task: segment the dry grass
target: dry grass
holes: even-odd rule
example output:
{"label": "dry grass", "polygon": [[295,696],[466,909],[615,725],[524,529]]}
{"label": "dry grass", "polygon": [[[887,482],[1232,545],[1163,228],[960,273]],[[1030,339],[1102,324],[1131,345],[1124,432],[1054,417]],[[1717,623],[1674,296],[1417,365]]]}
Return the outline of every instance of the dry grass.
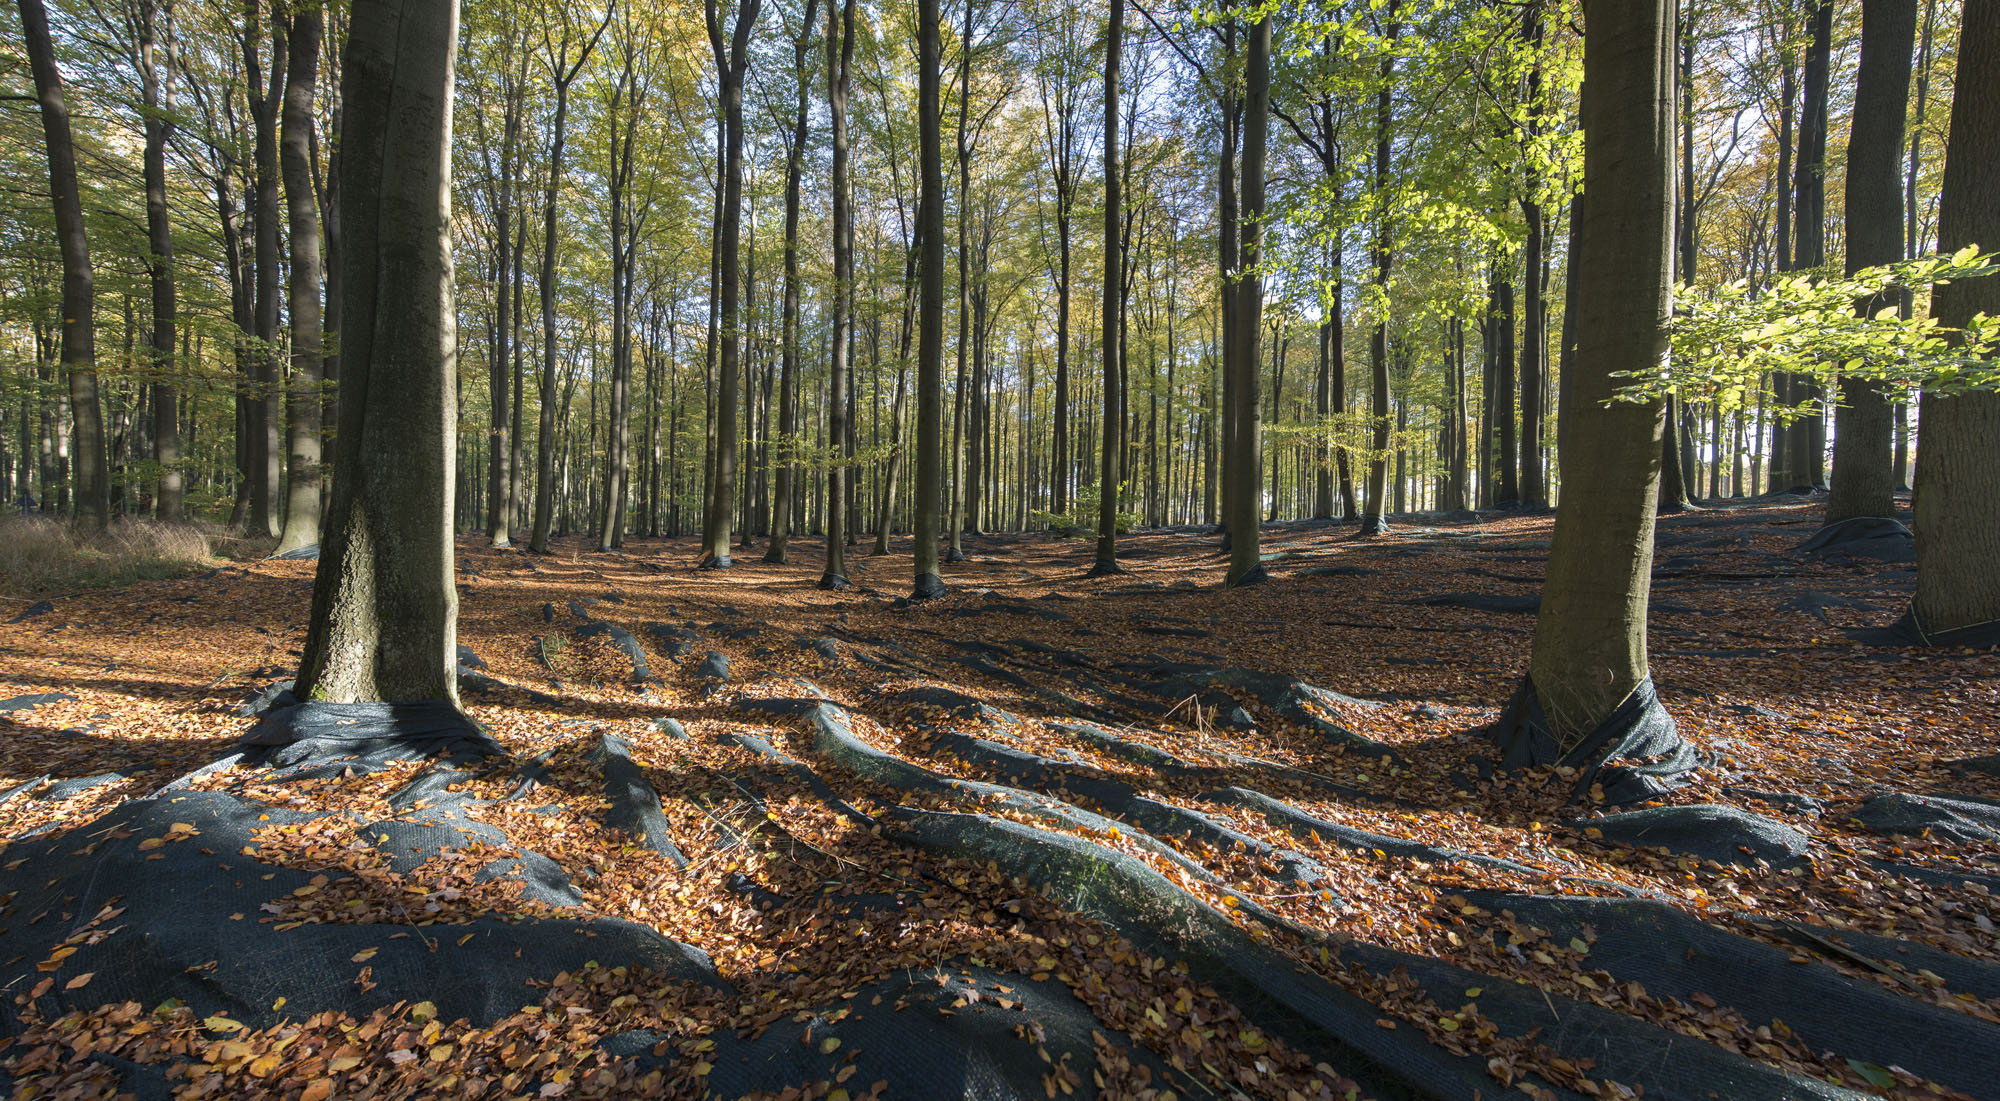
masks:
{"label": "dry grass", "polygon": [[217,544],[229,541],[227,534],[209,526],[120,519],[101,533],[56,518],[35,516],[0,517],[0,596],[29,599],[179,575],[218,564]]}

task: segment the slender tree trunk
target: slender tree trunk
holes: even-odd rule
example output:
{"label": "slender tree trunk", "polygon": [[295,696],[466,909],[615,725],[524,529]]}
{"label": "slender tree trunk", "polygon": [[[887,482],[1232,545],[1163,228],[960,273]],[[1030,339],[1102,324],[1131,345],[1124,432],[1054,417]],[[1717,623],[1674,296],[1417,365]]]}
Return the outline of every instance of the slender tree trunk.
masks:
{"label": "slender tree trunk", "polygon": [[[1800,129],[1800,148],[1796,166],[1795,199],[1794,267],[1813,270],[1825,265],[1825,187],[1833,0],[1819,0],[1812,14],[1812,37],[1804,69],[1804,99]],[[1793,379],[1793,403],[1809,405],[1809,413],[1793,424],[1790,436],[1792,474],[1803,484],[1823,489],[1826,484],[1825,464],[1826,434],[1819,383],[1801,374]]]}
{"label": "slender tree trunk", "polygon": [[[1371,433],[1367,493],[1360,533],[1369,536],[1385,531],[1384,509],[1387,486],[1387,456],[1390,440],[1389,362],[1389,318],[1385,315],[1378,318],[1371,339]],[[1376,114],[1375,186],[1378,194],[1385,194],[1389,179],[1393,109],[1391,85],[1395,69],[1393,47],[1400,31],[1397,21],[1399,0],[1389,0],[1383,18],[1387,19],[1386,39],[1390,46],[1379,62]],[[1386,302],[1393,260],[1392,232],[1387,211],[1379,213],[1373,255],[1377,287]]]}
{"label": "slender tree trunk", "polygon": [[[1897,261],[1904,250],[1901,154],[1917,20],[1917,0],[1870,0],[1862,6],[1862,43],[1846,178],[1846,269],[1849,275],[1863,268]],[[1848,378],[1841,383],[1841,404],[1836,410],[1835,456],[1826,519],[1829,524],[1853,516],[1892,516],[1898,475],[1892,464],[1893,415],[1889,398],[1877,384]],[[1897,295],[1884,295],[1858,301],[1856,310],[1866,315],[1898,306]]]}
{"label": "slender tree trunk", "polygon": [[1570,748],[1613,713],[1647,678],[1646,621],[1663,413],[1660,404],[1606,403],[1620,383],[1613,372],[1650,370],[1663,356],[1672,304],[1672,245],[1674,189],[1673,0],[1586,0],[1585,91],[1582,102],[1585,149],[1585,205],[1572,276],[1592,291],[1579,296],[1571,412],[1559,441],[1564,484],[1530,665],[1530,678],[1562,746]]}
{"label": "slender tree trunk", "polygon": [[1229,461],[1225,468],[1230,490],[1226,504],[1230,539],[1230,559],[1226,584],[1233,587],[1264,581],[1259,531],[1261,468],[1260,348],[1263,300],[1262,276],[1259,270],[1265,234],[1265,200],[1272,18],[1265,14],[1250,29],[1245,62],[1246,95],[1244,100],[1240,248],[1235,294],[1237,305],[1234,355],[1227,366],[1235,385]]}
{"label": "slender tree trunk", "polygon": [[849,504],[844,497],[851,473],[848,422],[848,384],[854,271],[847,118],[847,102],[854,46],[855,0],[846,0],[840,7],[840,27],[835,27],[835,4],[829,0],[827,40],[828,101],[832,135],[832,191],[834,286],[830,310],[828,435],[836,457],[827,474],[825,567],[818,586],[837,591],[848,586],[845,567],[845,529]]}
{"label": "slender tree trunk", "polygon": [[[2000,621],[2000,511],[1993,507],[2000,494],[2000,393],[1969,391],[1955,395],[1928,394],[1922,403],[1916,477],[1917,589],[1912,609],[1918,627],[1929,636],[1979,626],[1980,644],[1989,644]],[[2000,239],[2000,132],[1990,123],[2000,115],[2000,0],[1966,0],[1939,209],[1939,244],[1947,252]],[[1963,327],[1978,314],[2000,314],[2000,278],[1989,276],[1941,285],[1933,294],[1932,314],[1947,327]]]}
{"label": "slender tree trunk", "polygon": [[716,455],[703,541],[704,565],[709,568],[730,567],[730,537],[737,473],[737,392],[739,388],[742,326],[739,310],[740,267],[739,245],[742,211],[742,183],[743,82],[748,63],[748,45],[761,9],[761,0],[740,0],[730,41],[725,46],[716,0],[706,0],[705,9],[708,34],[717,66],[724,115],[723,202],[721,233],[718,243],[720,288],[719,301],[720,359],[716,391]]}
{"label": "slender tree trunk", "polygon": [[165,148],[172,129],[173,102],[170,69],[157,58],[162,29],[171,37],[172,27],[161,28],[162,15],[155,0],[141,0],[138,11],[138,63],[141,77],[145,135],[144,166],[148,236],[148,262],[151,297],[152,411],[153,458],[158,469],[154,516],[163,521],[181,520],[184,514],[184,486],[174,348],[178,317],[173,240],[165,177]]}
{"label": "slender tree trunk", "polygon": [[330,702],[456,700],[456,599],[452,534],[456,421],[454,367],[456,351],[450,225],[452,95],[457,24],[457,0],[355,0],[343,65],[344,136],[343,227],[349,235],[344,384],[333,488],[298,685],[302,697]]}
{"label": "slender tree trunk", "polygon": [[248,0],[243,30],[243,51],[254,127],[252,203],[251,213],[254,236],[253,360],[255,387],[252,406],[254,439],[249,524],[252,533],[278,535],[280,530],[276,506],[281,478],[282,383],[278,357],[278,325],[282,275],[279,253],[279,206],[278,121],[288,49],[284,22],[274,11],[270,18],[270,48],[268,81],[256,56],[261,0]]}
{"label": "slender tree trunk", "polygon": [[941,155],[940,79],[941,49],[938,0],[919,0],[919,117],[921,174],[918,351],[914,585],[911,599],[930,599],[944,594],[944,585],[938,573],[941,497],[943,486],[942,393],[942,351],[944,296],[944,194]]}
{"label": "slender tree trunk", "polygon": [[[1519,464],[1519,499],[1524,508],[1543,508],[1547,503],[1542,464],[1541,413],[1546,382],[1545,359],[1547,345],[1544,270],[1546,255],[1546,211],[1541,200],[1542,182],[1532,155],[1521,204],[1526,228],[1524,255],[1524,307],[1519,364],[1520,403]],[[1524,11],[1524,36],[1536,58],[1528,77],[1527,109],[1531,112],[1526,129],[1531,138],[1539,137],[1542,127],[1542,75],[1540,58],[1543,45],[1543,16],[1541,0],[1537,0]]]}
{"label": "slender tree trunk", "polygon": [[1123,417],[1119,362],[1123,321],[1121,225],[1122,205],[1119,141],[1119,83],[1125,0],[1111,0],[1106,32],[1104,115],[1104,276],[1101,312],[1103,356],[1103,441],[1099,470],[1100,501],[1095,559],[1089,575],[1098,576],[1123,573],[1116,560],[1116,549],[1119,491],[1122,475],[1117,428]]}
{"label": "slender tree trunk", "polygon": [[109,487],[95,350],[94,287],[88,240],[82,212],[68,102],[55,61],[48,19],[42,0],[19,0],[24,40],[42,119],[62,272],[62,321],[59,362],[67,383],[71,409],[77,522],[103,529],[109,522]]}
{"label": "slender tree trunk", "polygon": [[774,563],[787,562],[786,544],[790,529],[796,467],[797,434],[795,380],[798,363],[800,293],[798,263],[798,230],[802,166],[808,133],[807,52],[815,25],[817,0],[808,0],[798,36],[793,40],[797,82],[793,131],[786,164],[783,264],[784,278],[781,328],[782,360],[779,385],[777,460],[770,542],[763,560]]}
{"label": "slender tree trunk", "polygon": [[323,18],[319,9],[304,6],[290,18],[280,154],[287,212],[290,253],[289,307],[292,367],[288,389],[289,449],[287,506],[277,554],[312,546],[320,542],[322,337],[320,229],[310,151]]}

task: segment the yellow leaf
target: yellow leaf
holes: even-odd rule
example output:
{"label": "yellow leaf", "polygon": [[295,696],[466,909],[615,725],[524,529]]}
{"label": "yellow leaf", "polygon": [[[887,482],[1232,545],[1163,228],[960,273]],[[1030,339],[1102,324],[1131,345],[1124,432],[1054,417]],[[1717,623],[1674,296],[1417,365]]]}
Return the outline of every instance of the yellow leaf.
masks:
{"label": "yellow leaf", "polygon": [[700,1077],[708,1075],[714,1067],[711,1062],[704,1060],[696,1063],[691,1069],[691,1073],[695,1076]]}
{"label": "yellow leaf", "polygon": [[427,1000],[418,1003],[410,1009],[410,1015],[413,1020],[424,1021],[437,1017],[437,1009],[433,1002]]}
{"label": "yellow leaf", "polygon": [[233,1033],[241,1030],[245,1027],[240,1021],[218,1015],[204,1019],[204,1026],[211,1031],[221,1033]]}
{"label": "yellow leaf", "polygon": [[346,1071],[360,1065],[362,1061],[359,1057],[351,1056],[336,1056],[329,1061],[328,1066],[329,1071],[337,1073]]}
{"label": "yellow leaf", "polygon": [[838,1037],[829,1036],[822,1040],[818,1048],[822,1054],[830,1054],[839,1048],[842,1042]]}
{"label": "yellow leaf", "polygon": [[163,839],[155,837],[143,839],[137,846],[140,851],[146,851],[155,850],[163,847],[164,843]]}
{"label": "yellow leaf", "polygon": [[430,1061],[441,1063],[450,1059],[454,1051],[453,1044],[441,1044],[431,1047],[428,1054]]}
{"label": "yellow leaf", "polygon": [[362,963],[374,958],[379,949],[375,947],[369,947],[351,956],[351,962]]}

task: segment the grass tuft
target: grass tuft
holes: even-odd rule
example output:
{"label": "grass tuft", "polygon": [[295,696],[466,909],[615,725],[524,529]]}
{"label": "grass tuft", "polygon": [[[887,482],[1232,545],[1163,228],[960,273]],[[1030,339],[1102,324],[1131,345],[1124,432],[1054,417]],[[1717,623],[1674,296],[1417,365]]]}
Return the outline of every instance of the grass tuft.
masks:
{"label": "grass tuft", "polygon": [[0,516],[0,597],[33,599],[180,575],[218,565],[215,542],[225,539],[224,533],[202,525],[121,519],[99,533],[51,516]]}

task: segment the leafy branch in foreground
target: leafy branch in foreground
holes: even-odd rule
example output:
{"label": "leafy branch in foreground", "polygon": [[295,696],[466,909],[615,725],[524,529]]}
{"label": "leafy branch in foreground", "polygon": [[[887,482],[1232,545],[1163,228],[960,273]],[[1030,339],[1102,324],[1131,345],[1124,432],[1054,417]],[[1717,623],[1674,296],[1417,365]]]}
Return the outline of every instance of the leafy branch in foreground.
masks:
{"label": "leafy branch in foreground", "polygon": [[1860,378],[1891,388],[1918,388],[1934,394],[2000,389],[2000,320],[1980,314],[1963,330],[1945,326],[1926,314],[1902,315],[1901,295],[2000,271],[1994,256],[1971,246],[1950,256],[1938,255],[1869,268],[1840,279],[1806,273],[1783,278],[1763,289],[1741,281],[1728,285],[1673,320],[1669,358],[1656,372],[1619,372],[1630,381],[1617,392],[1616,400],[1640,402],[1670,395],[1736,409],[1752,403],[1772,371],[1812,375],[1831,393],[1840,378]]}

